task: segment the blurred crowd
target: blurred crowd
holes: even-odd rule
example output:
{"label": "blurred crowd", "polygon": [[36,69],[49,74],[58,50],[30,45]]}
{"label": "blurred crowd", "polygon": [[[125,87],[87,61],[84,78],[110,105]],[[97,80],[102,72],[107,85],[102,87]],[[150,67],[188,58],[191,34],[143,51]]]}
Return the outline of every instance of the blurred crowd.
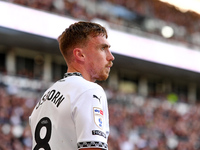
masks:
{"label": "blurred crowd", "polygon": [[28,120],[30,114],[36,101],[37,100],[19,97],[13,94],[10,90],[9,88],[1,86],[0,91],[0,137],[1,141],[0,146],[0,150],[30,150],[31,148],[31,135]]}
{"label": "blurred crowd", "polygon": [[[199,36],[200,28],[200,17],[198,14],[191,11],[183,12],[175,7],[166,3],[157,0],[98,0],[39,0],[3,0],[10,2],[40,10],[47,11],[53,13],[78,19],[91,20],[96,18],[101,19],[109,23],[115,24],[123,26],[121,29],[124,27],[135,28],[138,30],[141,30],[149,34],[156,35],[163,39],[164,39],[161,34],[161,28],[165,25],[175,26],[174,29],[175,34],[169,40],[174,40],[190,47],[195,46],[200,46],[200,34]],[[149,18],[153,19],[153,26],[149,27],[145,27],[145,20],[151,19]],[[159,28],[156,27],[159,23],[158,19],[164,21],[164,23],[162,22]]]}
{"label": "blurred crowd", "polygon": [[[136,94],[125,93],[104,87],[108,98],[109,107],[110,129],[110,134],[108,142],[109,146],[109,150],[200,150],[200,106],[198,103],[194,105],[181,102],[171,103],[165,99],[161,99],[146,97],[142,97]],[[28,118],[38,99],[39,92],[36,97],[30,97],[32,98],[18,96],[18,93],[11,88],[1,84],[0,89],[0,140],[1,138],[0,146],[0,150],[31,150],[31,136]]]}
{"label": "blurred crowd", "polygon": [[199,124],[200,122],[200,110],[199,112],[200,104],[191,105],[184,103],[178,102],[173,104],[168,101],[154,98],[147,98],[141,97],[137,95],[118,94],[113,98],[109,100],[110,126],[111,130],[109,140],[109,150],[200,150],[200,134],[199,136],[200,130]]}

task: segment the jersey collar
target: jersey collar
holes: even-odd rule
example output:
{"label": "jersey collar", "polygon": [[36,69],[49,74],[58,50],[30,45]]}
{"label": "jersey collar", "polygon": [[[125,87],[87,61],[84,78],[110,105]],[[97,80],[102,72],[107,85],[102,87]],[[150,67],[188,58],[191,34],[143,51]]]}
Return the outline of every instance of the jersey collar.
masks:
{"label": "jersey collar", "polygon": [[66,73],[64,74],[64,78],[72,76],[81,76],[82,77],[81,73],[77,72],[72,72],[74,73]]}

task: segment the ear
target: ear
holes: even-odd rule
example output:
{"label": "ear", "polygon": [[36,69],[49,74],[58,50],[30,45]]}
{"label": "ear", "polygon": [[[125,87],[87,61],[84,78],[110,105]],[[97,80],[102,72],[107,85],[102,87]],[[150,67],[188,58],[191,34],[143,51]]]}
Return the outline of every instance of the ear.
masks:
{"label": "ear", "polygon": [[85,57],[85,56],[82,49],[78,48],[76,48],[73,50],[73,54],[76,60],[80,61],[84,61]]}

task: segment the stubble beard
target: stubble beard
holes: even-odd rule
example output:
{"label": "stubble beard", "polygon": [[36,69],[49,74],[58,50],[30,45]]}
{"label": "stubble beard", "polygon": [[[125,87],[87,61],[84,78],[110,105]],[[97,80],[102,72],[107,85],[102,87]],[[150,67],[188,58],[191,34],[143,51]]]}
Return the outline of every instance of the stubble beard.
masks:
{"label": "stubble beard", "polygon": [[99,81],[103,81],[107,80],[107,79],[109,75],[109,72],[111,71],[103,70],[98,73],[99,74],[97,78],[95,79]]}

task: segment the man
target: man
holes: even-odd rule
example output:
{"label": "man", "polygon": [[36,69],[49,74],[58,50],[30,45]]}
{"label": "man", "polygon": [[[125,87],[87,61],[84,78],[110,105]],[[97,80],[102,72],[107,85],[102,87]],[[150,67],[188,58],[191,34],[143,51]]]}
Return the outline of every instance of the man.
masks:
{"label": "man", "polygon": [[107,99],[104,90],[98,84],[94,83],[97,80],[102,81],[107,79],[109,75],[110,69],[112,67],[114,58],[109,49],[110,45],[107,40],[107,32],[105,28],[98,24],[89,22],[78,22],[73,24],[60,35],[58,39],[60,49],[68,67],[67,73],[65,74],[64,78],[58,81],[46,91],[34,109],[30,117],[30,124],[33,137],[33,150],[38,150],[42,148],[45,150],[74,150],[79,149],[90,150],[107,149],[107,141],[109,133],[108,111],[107,104]]}

